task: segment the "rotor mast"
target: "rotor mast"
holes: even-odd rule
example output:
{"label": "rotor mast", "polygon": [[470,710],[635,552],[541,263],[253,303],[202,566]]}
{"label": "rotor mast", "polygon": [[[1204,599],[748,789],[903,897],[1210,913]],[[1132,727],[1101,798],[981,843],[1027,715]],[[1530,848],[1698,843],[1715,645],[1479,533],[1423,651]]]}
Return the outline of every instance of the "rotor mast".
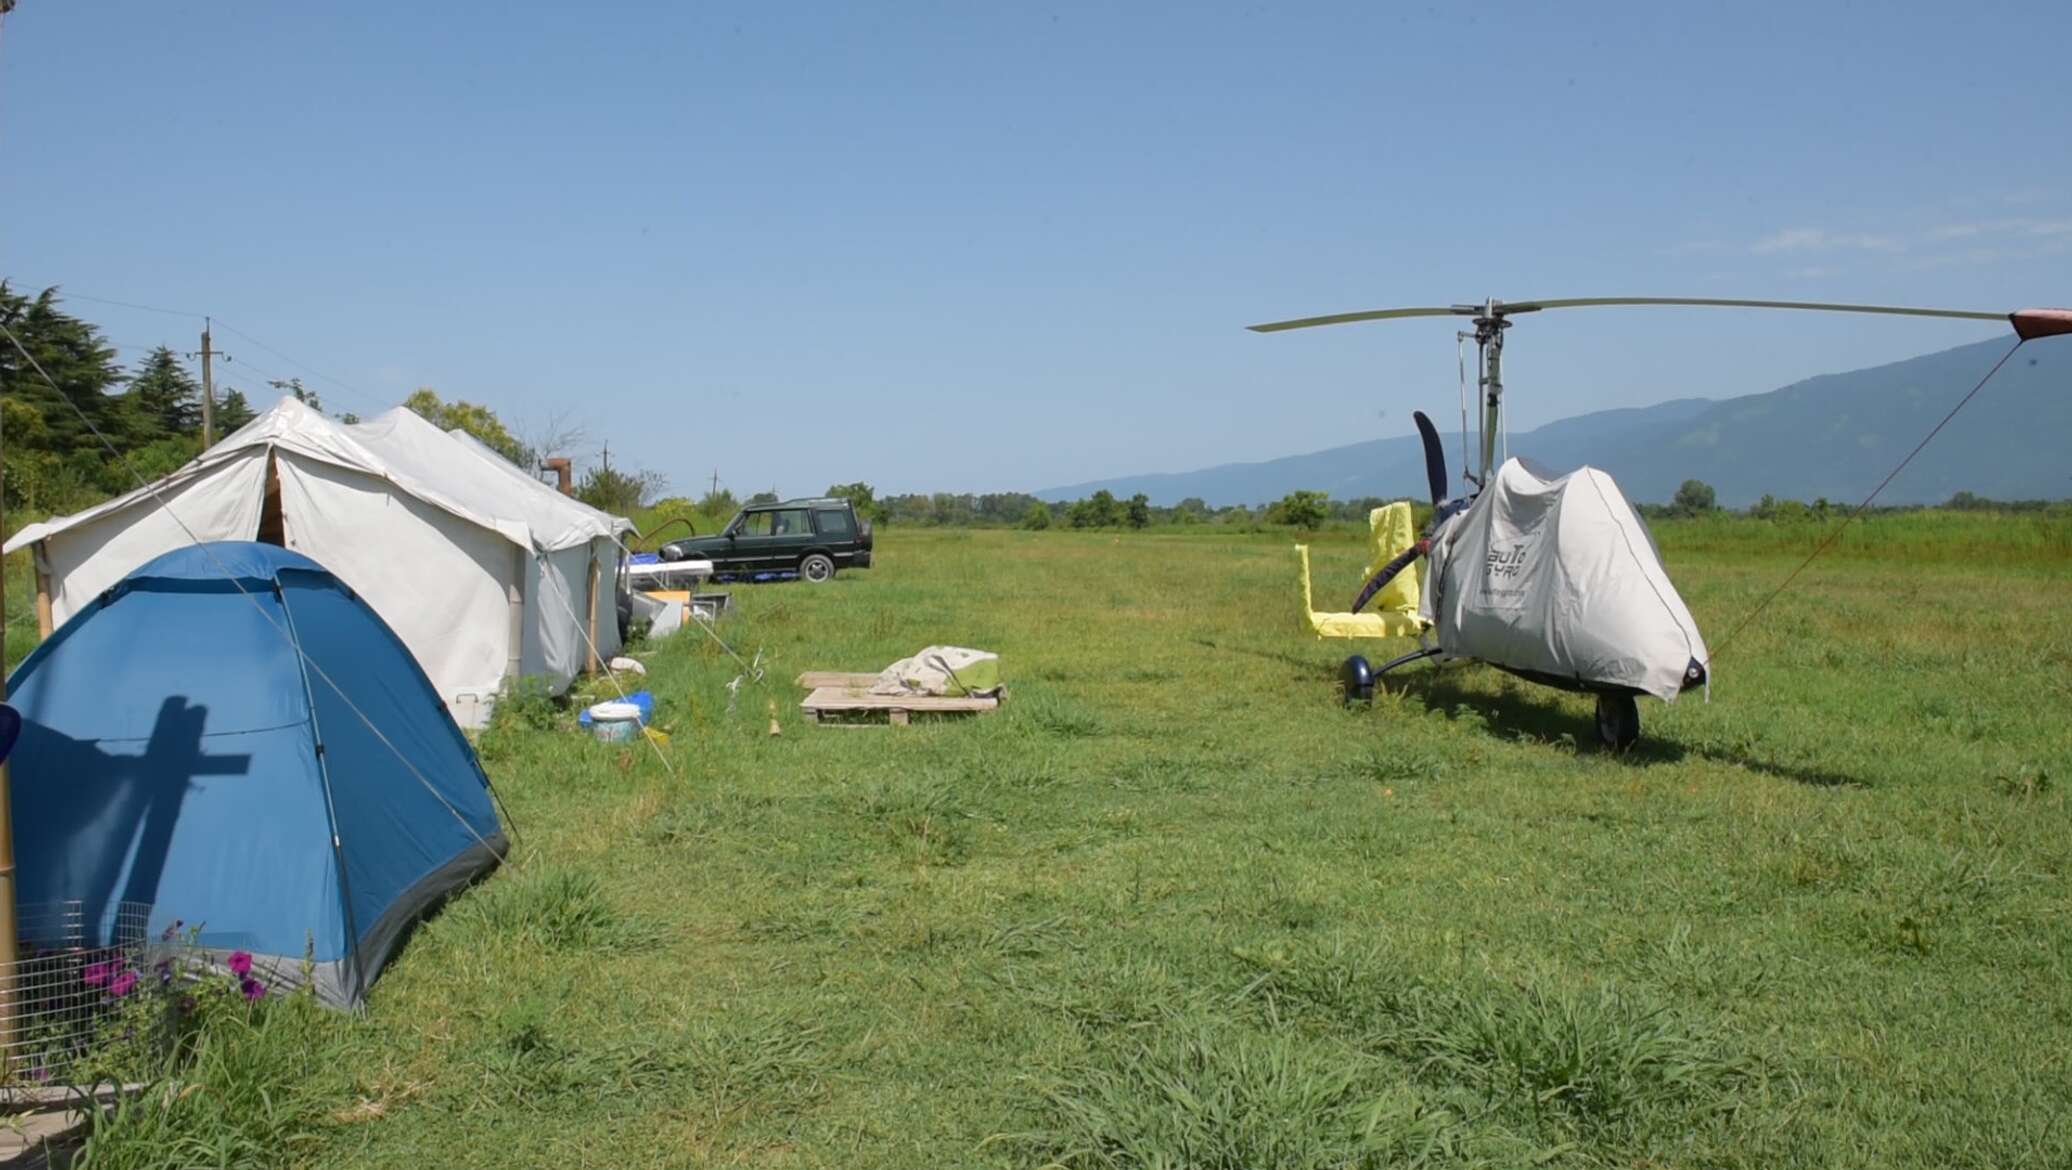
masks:
{"label": "rotor mast", "polygon": [[1502,374],[1503,331],[1510,325],[1498,301],[1491,297],[1483,306],[1459,306],[1474,312],[1475,337],[1478,345],[1479,385],[1482,398],[1479,469],[1472,478],[1478,487],[1486,485],[1494,468],[1496,444],[1500,433],[1503,389]]}

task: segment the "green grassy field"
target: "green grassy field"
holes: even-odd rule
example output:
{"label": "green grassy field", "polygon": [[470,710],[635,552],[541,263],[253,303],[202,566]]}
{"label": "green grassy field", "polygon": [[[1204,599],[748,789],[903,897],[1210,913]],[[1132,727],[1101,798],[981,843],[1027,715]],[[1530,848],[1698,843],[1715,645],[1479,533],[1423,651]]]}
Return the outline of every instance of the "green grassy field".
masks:
{"label": "green grassy field", "polygon": [[[2064,523],[1942,517],[1911,538],[1870,529],[1819,564],[1717,659],[1712,699],[1643,705],[1644,744],[1624,759],[1594,750],[1587,699],[1537,689],[1481,667],[1414,675],[1367,711],[1340,707],[1332,672],[1351,645],[1298,632],[1288,538],[883,531],[879,568],[830,583],[739,588],[722,636],[769,667],[765,682],[726,689],[740,668],[694,631],[649,656],[673,778],[647,747],[591,743],[563,715],[489,732],[480,747],[520,832],[515,861],[420,930],[355,1020],[283,1004],[251,1030],[214,1038],[193,1084],[104,1128],[92,1152],[99,1165],[1068,1167],[1607,1166],[2035,1166],[2072,1164],[2072,816],[2072,558]],[[900,729],[832,730],[801,724],[791,677],[803,669],[873,669],[933,641],[998,649],[1012,697],[997,715]],[[1671,571],[1714,643],[1811,547],[1798,533],[1661,525]],[[1363,555],[1350,533],[1316,549],[1321,600],[1351,594]]]}

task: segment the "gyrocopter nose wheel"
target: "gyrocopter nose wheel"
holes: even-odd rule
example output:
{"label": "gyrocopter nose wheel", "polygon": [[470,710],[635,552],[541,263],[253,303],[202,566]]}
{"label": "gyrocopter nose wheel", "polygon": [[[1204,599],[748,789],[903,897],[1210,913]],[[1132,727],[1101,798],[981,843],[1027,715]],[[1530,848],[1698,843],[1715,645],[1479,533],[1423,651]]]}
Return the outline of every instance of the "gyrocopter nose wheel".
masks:
{"label": "gyrocopter nose wheel", "polygon": [[1376,684],[1376,674],[1366,658],[1354,654],[1343,663],[1340,673],[1344,702],[1348,707],[1373,701]]}
{"label": "gyrocopter nose wheel", "polygon": [[1597,696],[1595,722],[1600,743],[1607,749],[1614,752],[1625,752],[1636,743],[1640,734],[1640,721],[1636,697],[1625,693],[1602,693]]}

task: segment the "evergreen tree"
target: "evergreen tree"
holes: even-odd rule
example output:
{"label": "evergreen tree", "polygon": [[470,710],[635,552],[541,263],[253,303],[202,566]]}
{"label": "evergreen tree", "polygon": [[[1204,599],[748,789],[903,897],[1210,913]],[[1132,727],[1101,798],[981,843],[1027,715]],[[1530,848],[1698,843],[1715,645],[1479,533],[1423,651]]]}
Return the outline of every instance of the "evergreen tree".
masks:
{"label": "evergreen tree", "polygon": [[214,422],[216,435],[219,439],[245,426],[256,416],[242,392],[236,389],[228,389],[223,398],[214,408]]}
{"label": "evergreen tree", "polygon": [[121,378],[114,352],[95,327],[61,311],[54,287],[32,299],[15,293],[0,280],[0,319],[56,385],[55,391],[11,343],[0,345],[0,381],[10,399],[34,410],[43,427],[41,449],[66,456],[78,453],[97,460],[106,454],[91,431],[96,428],[119,445],[129,438],[126,415],[119,400],[107,393]]}
{"label": "evergreen tree", "polygon": [[130,377],[124,396],[133,437],[139,441],[199,434],[201,418],[200,387],[169,347],[160,344],[145,360],[141,368]]}

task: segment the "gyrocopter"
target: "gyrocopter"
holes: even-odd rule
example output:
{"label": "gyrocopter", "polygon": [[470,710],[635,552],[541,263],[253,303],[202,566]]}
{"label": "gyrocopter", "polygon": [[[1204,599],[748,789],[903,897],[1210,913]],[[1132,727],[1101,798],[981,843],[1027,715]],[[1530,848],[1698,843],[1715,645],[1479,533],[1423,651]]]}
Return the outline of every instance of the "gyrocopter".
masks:
{"label": "gyrocopter", "polygon": [[1640,737],[1639,695],[1672,701],[1685,690],[1710,685],[1711,656],[1691,614],[1670,581],[1648,528],[1608,474],[1591,466],[1556,475],[1517,457],[1495,460],[1502,427],[1504,334],[1515,316],[1551,309],[1609,306],[1686,306],[1781,309],[2002,321],[2011,323],[2020,341],[2072,332],[2072,309],[2030,309],[2009,313],[1837,303],[1707,298],[1616,297],[1533,300],[1382,309],[1253,325],[1261,333],[1349,323],[1423,317],[1469,317],[1478,351],[1479,463],[1451,492],[1438,430],[1422,411],[1414,415],[1423,446],[1434,515],[1427,532],[1373,572],[1351,608],[1354,613],[1420,557],[1430,561],[1418,606],[1419,648],[1374,667],[1358,654],[1348,659],[1340,672],[1348,701],[1371,696],[1380,676],[1417,661],[1477,660],[1538,684],[1595,695],[1597,736],[1608,749],[1625,750]]}

